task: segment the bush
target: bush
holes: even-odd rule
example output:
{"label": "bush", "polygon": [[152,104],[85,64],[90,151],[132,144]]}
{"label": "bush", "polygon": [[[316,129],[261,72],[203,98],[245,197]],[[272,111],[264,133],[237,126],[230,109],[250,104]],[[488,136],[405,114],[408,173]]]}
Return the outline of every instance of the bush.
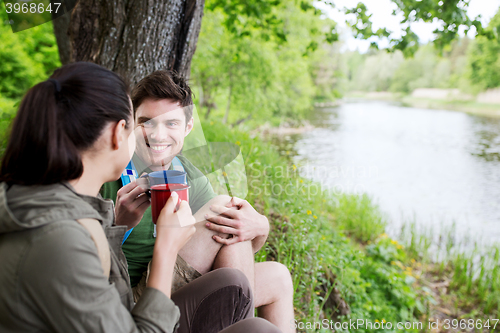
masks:
{"label": "bush", "polygon": [[2,47],[0,47],[0,76],[2,79],[0,82],[0,94],[5,98],[17,99],[21,98],[28,89],[40,81],[46,79],[52,72],[56,68],[60,66],[58,51],[51,22],[23,31],[14,34],[8,24],[8,18],[5,11],[0,11],[0,38],[2,41]]}

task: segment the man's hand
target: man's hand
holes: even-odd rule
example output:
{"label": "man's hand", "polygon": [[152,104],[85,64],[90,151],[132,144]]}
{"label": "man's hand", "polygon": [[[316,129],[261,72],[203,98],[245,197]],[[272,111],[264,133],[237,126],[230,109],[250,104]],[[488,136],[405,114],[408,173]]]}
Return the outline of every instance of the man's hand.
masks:
{"label": "man's hand", "polygon": [[122,187],[117,193],[116,203],[115,207],[116,225],[126,225],[130,229],[136,226],[142,218],[145,211],[150,205],[150,198],[145,194],[146,189],[137,185],[136,181],[134,181]]}
{"label": "man's hand", "polygon": [[213,205],[209,208],[218,215],[205,215],[206,220],[211,222],[206,223],[207,228],[218,233],[226,233],[234,237],[226,239],[216,235],[212,238],[220,244],[229,245],[244,241],[252,241],[252,245],[254,252],[258,251],[266,241],[269,231],[269,223],[267,218],[256,211],[247,201],[234,197],[225,206]]}

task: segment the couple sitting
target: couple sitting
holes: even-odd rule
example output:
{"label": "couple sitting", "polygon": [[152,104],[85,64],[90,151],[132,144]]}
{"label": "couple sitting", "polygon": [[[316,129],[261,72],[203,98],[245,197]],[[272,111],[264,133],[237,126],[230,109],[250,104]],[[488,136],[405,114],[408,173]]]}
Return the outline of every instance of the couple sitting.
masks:
{"label": "couple sitting", "polygon": [[[283,265],[276,262],[254,263],[253,254],[261,248],[267,239],[269,228],[268,219],[259,213],[247,202],[243,200],[215,194],[209,181],[190,161],[181,154],[185,137],[193,130],[192,95],[190,88],[184,80],[173,72],[157,71],[142,79],[132,91],[131,97],[134,111],[137,143],[133,160],[138,175],[154,171],[174,169],[173,160],[177,156],[177,163],[187,174],[189,188],[189,204],[196,220],[196,233],[179,252],[176,262],[172,293],[200,276],[218,268],[229,267],[241,270],[250,282],[259,316],[268,320],[287,333],[293,318],[293,288],[289,270]],[[131,283],[136,299],[140,296],[140,291],[145,284],[147,267],[152,257],[155,240],[149,198],[142,187],[133,182],[122,187],[122,180],[104,184],[101,191],[102,197],[115,200],[116,225],[125,225],[129,228],[135,227],[122,246],[127,260]]]}
{"label": "couple sitting", "polygon": [[[125,84],[116,74],[91,63],[74,63],[56,70],[50,79],[35,86],[26,94],[19,108],[0,170],[0,260],[2,264],[0,275],[0,332],[174,332],[273,332],[293,330],[293,290],[288,269],[277,263],[253,263],[253,255],[264,243],[269,229],[267,220],[243,200],[215,195],[207,179],[181,154],[184,138],[193,127],[192,115],[184,113],[183,107],[192,104],[190,90],[181,79],[166,72],[157,72],[142,80],[134,90],[132,104]],[[156,239],[153,235],[149,197],[133,182],[122,187],[120,182],[115,182],[131,159],[136,146],[135,128],[142,136],[137,136],[138,149],[133,158],[139,173],[170,168],[176,154],[191,184],[189,206],[185,201],[175,210],[177,196],[173,194],[158,217]],[[98,196],[100,190],[104,196],[116,199],[116,206]],[[133,231],[121,247],[125,231],[133,227]],[[253,306],[266,321],[253,318]],[[129,264],[130,281],[123,251]]]}

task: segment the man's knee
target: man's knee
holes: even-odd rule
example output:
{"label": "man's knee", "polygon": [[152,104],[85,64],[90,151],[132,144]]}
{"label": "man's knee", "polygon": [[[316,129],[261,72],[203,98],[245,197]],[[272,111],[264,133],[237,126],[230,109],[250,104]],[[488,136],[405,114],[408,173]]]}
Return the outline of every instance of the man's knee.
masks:
{"label": "man's knee", "polygon": [[220,332],[223,333],[238,333],[242,332],[251,333],[280,333],[281,331],[275,326],[266,320],[259,318],[248,318],[237,323]]}
{"label": "man's knee", "polygon": [[251,322],[249,329],[250,330],[245,330],[245,332],[249,332],[270,333],[277,333],[281,332],[279,329],[268,321],[264,319],[260,318],[251,318],[246,320]]}
{"label": "man's knee", "polygon": [[277,262],[273,262],[273,266],[272,268],[275,272],[276,279],[277,285],[281,286],[282,290],[293,293],[293,288],[294,290],[292,278],[289,270],[286,266],[282,264]]}
{"label": "man's knee", "polygon": [[226,286],[237,286],[241,288],[244,294],[249,296],[252,295],[250,283],[246,276],[241,270],[232,268],[222,267],[224,268],[219,268],[215,270],[210,273],[218,276],[216,277],[225,283],[222,283]]}

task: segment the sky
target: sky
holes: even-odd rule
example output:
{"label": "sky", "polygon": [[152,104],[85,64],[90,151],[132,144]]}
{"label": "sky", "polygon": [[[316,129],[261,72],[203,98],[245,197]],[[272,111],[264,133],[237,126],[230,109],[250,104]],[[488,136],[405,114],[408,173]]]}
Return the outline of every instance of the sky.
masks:
{"label": "sky", "polygon": [[[345,24],[345,20],[354,20],[354,14],[346,15],[338,9],[346,7],[351,8],[361,1],[367,6],[368,12],[372,14],[373,31],[384,27],[394,32],[391,37],[397,38],[401,36],[400,22],[403,15],[395,16],[391,15],[393,10],[397,8],[395,4],[390,0],[361,0],[355,1],[349,0],[335,0],[336,8],[332,8],[320,2],[316,3],[317,7],[323,9],[327,16],[338,23],[338,29],[341,33],[341,40],[344,41],[344,49],[353,50],[357,49],[362,52],[366,52],[368,49],[372,40],[356,40]],[[471,0],[468,9],[468,15],[472,19],[481,14],[481,21],[485,26],[500,8],[500,0]],[[435,21],[431,23],[418,22],[411,25],[412,29],[418,36],[421,42],[427,42],[433,39],[433,35],[432,31],[439,27],[439,22]],[[388,47],[388,40],[382,40],[378,42],[380,48]],[[471,29],[470,34],[474,35],[474,30]]]}

